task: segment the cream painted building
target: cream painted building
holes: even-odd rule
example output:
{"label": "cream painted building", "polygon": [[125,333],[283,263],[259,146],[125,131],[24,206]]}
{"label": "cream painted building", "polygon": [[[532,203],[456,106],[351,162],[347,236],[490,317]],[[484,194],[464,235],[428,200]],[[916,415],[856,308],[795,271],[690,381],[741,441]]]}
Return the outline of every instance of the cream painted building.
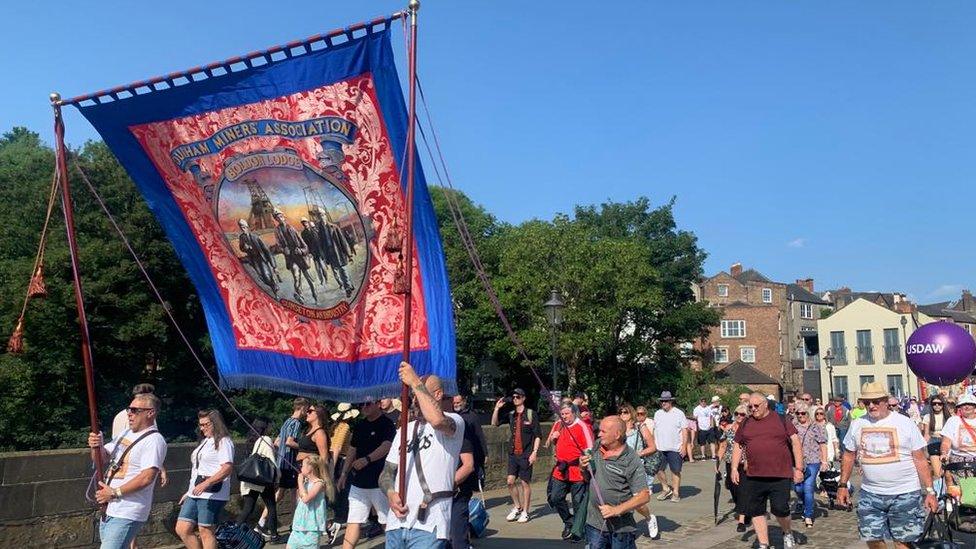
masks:
{"label": "cream painted building", "polygon": [[[918,379],[907,367],[904,351],[904,343],[914,330],[916,321],[920,325],[935,321],[931,317],[919,312],[897,312],[860,297],[817,323],[818,337],[822,360],[820,374],[822,393],[825,397],[831,394],[844,394],[852,404],[858,398],[861,385],[870,381],[882,382],[895,396],[908,395],[919,396]],[[829,361],[823,355],[829,350],[832,357]],[[833,391],[829,390],[831,377],[833,381]]]}

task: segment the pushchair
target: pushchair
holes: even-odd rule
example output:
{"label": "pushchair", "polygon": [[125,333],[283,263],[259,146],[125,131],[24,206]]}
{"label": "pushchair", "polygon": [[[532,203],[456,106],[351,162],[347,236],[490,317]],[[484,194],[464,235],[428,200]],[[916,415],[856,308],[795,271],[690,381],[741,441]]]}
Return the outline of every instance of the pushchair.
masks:
{"label": "pushchair", "polygon": [[947,488],[946,515],[946,521],[949,528],[957,533],[976,536],[976,462],[946,463],[944,470],[953,475],[955,481],[953,486]]}
{"label": "pushchair", "polygon": [[[840,472],[834,466],[826,470],[820,471],[818,476],[821,489],[826,493],[828,500],[828,509],[832,510],[841,508],[836,504],[837,494],[839,484]],[[851,506],[846,506],[842,508],[847,511],[852,511]]]}

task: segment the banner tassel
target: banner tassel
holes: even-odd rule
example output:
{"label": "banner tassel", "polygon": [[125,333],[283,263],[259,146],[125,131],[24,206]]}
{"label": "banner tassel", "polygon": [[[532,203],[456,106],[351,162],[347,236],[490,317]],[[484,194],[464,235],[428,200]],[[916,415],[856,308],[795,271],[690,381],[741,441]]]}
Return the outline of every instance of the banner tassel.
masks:
{"label": "banner tassel", "polygon": [[28,298],[42,298],[47,296],[46,286],[43,275],[43,265],[39,264],[30,281],[28,289]]}
{"label": "banner tassel", "polygon": [[24,319],[22,315],[18,320],[16,327],[7,344],[7,352],[11,354],[21,354],[23,351],[23,323]]}

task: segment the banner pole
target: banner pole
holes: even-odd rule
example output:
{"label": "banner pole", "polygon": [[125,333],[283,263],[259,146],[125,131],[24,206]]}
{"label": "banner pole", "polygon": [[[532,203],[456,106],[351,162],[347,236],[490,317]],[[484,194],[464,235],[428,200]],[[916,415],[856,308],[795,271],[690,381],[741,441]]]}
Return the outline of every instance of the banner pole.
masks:
{"label": "banner pole", "polygon": [[[405,242],[401,249],[405,250],[406,258],[404,269],[406,291],[404,295],[404,323],[402,361],[410,362],[412,302],[413,245],[413,201],[416,111],[417,26],[417,16],[420,6],[419,0],[410,0],[408,6],[410,21],[410,41],[408,55],[409,92],[407,141],[406,146],[407,170],[407,183],[405,212],[406,218],[406,233]],[[410,409],[410,388],[404,383],[401,388],[400,442],[399,449],[399,476],[398,491],[401,503],[406,505],[406,459],[408,418]]]}
{"label": "banner pole", "polygon": [[[54,111],[56,150],[56,170],[60,181],[62,200],[62,208],[64,216],[72,270],[73,284],[81,341],[81,352],[84,366],[90,427],[91,432],[100,433],[94,382],[93,364],[90,346],[90,338],[83,298],[83,294],[73,213],[73,208],[66,159],[66,150],[64,142],[64,126],[61,108],[62,103],[60,94],[52,93],[49,98]],[[101,452],[95,452],[95,481],[100,483],[103,479],[104,464]]]}

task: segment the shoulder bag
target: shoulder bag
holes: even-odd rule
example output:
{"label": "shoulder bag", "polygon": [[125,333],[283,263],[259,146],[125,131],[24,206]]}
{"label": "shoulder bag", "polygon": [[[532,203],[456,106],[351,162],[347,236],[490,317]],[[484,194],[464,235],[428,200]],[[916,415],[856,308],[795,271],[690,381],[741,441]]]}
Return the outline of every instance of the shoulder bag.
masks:
{"label": "shoulder bag", "polygon": [[251,454],[240,463],[236,468],[236,473],[239,480],[260,486],[273,486],[277,480],[277,468],[272,460],[263,455],[257,453],[257,445],[265,443],[261,438],[256,441]]}
{"label": "shoulder bag", "polygon": [[[211,493],[218,493],[227,479],[225,478],[220,482],[212,485],[204,489],[204,492]],[[200,458],[200,453],[207,440],[206,437],[200,444],[195,451],[196,455],[196,464],[195,468],[199,474]],[[209,476],[197,474],[194,483],[195,486],[205,482]]]}

